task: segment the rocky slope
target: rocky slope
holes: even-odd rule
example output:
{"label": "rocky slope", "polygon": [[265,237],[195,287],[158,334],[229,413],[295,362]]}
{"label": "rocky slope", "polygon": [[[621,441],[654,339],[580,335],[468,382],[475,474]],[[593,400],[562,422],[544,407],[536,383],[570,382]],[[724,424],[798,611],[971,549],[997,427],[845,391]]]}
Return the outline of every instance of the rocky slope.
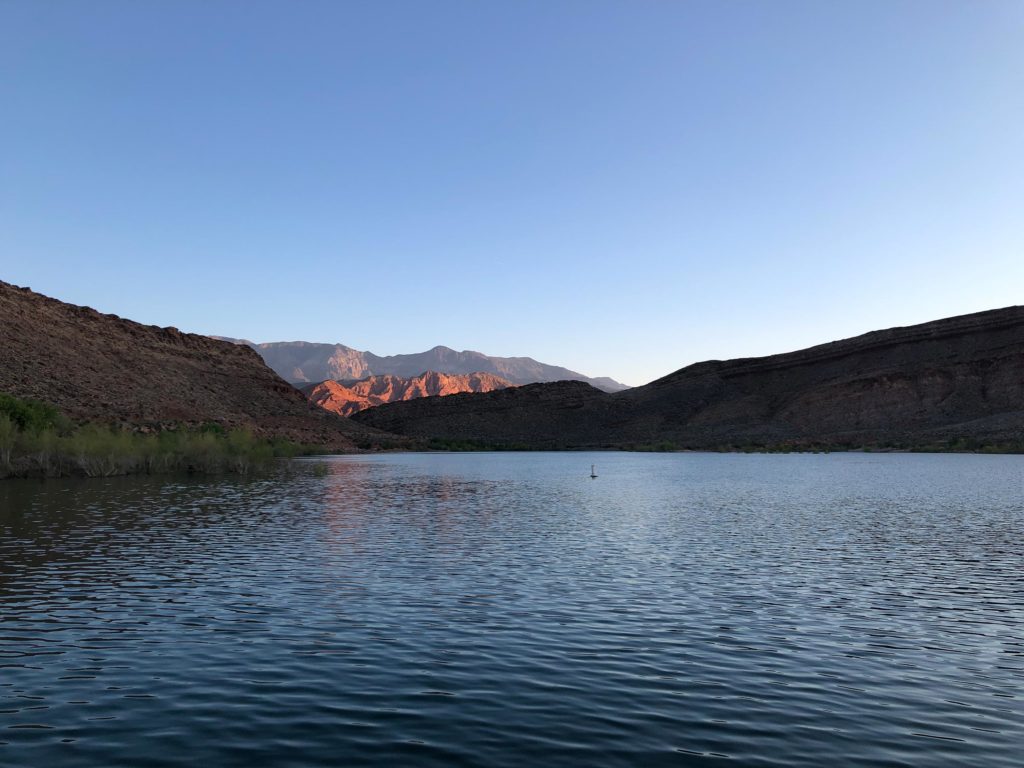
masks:
{"label": "rocky slope", "polygon": [[84,307],[76,306],[0,281],[0,392],[51,403],[73,420],[148,426],[216,422],[228,427],[246,427],[264,436],[277,436],[343,450],[384,437],[377,431],[340,418],[310,404],[303,395],[269,369],[252,349],[168,328],[144,325]]}
{"label": "rocky slope", "polygon": [[545,364],[528,357],[494,357],[471,351],[459,352],[441,345],[422,353],[382,356],[356,350],[341,344],[318,344],[301,341],[289,342],[255,343],[246,340],[214,337],[219,339],[252,346],[273,370],[286,380],[297,384],[318,382],[329,379],[339,381],[360,379],[373,375],[393,375],[401,377],[414,377],[427,370],[455,374],[490,373],[517,385],[538,382],[565,380],[585,381],[600,389],[610,392],[620,391],[628,387],[608,377],[590,378],[563,367]]}
{"label": "rocky slope", "polygon": [[764,357],[697,363],[647,385],[610,395],[578,382],[536,385],[490,393],[423,399],[381,406],[356,414],[355,421],[407,435],[548,447],[629,446],[672,442],[680,447],[707,448],[826,443],[836,445],[934,445],[962,439],[996,443],[1024,440],[1024,307],[1013,307],[876,332],[795,352]]}
{"label": "rocky slope", "polygon": [[387,403],[431,396],[442,396],[466,392],[488,392],[513,386],[509,381],[488,373],[480,372],[456,375],[427,371],[418,376],[407,378],[388,374],[368,377],[354,382],[340,382],[329,380],[300,388],[310,401],[327,410],[342,416],[349,416],[364,409]]}

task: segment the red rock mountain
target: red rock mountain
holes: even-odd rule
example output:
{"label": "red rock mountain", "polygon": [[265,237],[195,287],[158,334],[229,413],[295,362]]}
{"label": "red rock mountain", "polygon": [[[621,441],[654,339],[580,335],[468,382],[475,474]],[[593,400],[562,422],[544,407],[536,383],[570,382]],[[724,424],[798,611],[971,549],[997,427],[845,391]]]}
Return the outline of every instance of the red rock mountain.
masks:
{"label": "red rock mountain", "polygon": [[414,377],[405,377],[389,374],[368,377],[354,382],[342,382],[327,380],[302,388],[302,392],[314,403],[327,410],[343,416],[349,416],[359,411],[382,404],[419,398],[470,392],[475,393],[489,392],[515,386],[507,380],[486,372],[477,372],[466,374],[450,374],[428,371]]}
{"label": "red rock mountain", "polygon": [[301,341],[260,343],[220,336],[215,338],[253,347],[278,375],[297,386],[326,380],[347,381],[388,374],[404,377],[414,377],[425,371],[437,371],[452,374],[490,373],[515,385],[549,381],[580,380],[607,392],[615,392],[627,389],[626,385],[607,377],[592,378],[566,368],[542,363],[528,357],[496,357],[469,350],[458,351],[441,345],[420,353],[380,356],[368,351],[360,351],[341,344],[320,344]]}

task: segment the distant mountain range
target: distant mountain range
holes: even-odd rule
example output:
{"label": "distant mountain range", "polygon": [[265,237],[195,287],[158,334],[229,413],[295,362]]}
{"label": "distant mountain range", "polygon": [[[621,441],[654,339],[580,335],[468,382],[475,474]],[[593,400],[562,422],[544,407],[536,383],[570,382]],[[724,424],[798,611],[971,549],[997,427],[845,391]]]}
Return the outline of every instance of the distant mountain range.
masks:
{"label": "distant mountain range", "polygon": [[423,397],[447,395],[466,392],[488,392],[513,386],[509,381],[486,372],[476,372],[468,374],[450,374],[428,371],[418,376],[409,378],[388,374],[373,376],[354,382],[340,382],[329,380],[301,387],[301,391],[316,405],[343,416],[349,416],[364,409],[387,403]]}
{"label": "distant mountain range", "polygon": [[730,448],[844,446],[967,448],[978,446],[1024,447],[1024,307],[1010,307],[921,324],[879,331],[798,351],[765,357],[701,362],[645,385],[610,395],[579,382],[536,384],[482,394],[463,394],[387,404],[355,414],[353,420],[379,429],[408,436],[544,448],[675,446],[679,448]]}
{"label": "distant mountain range", "polygon": [[406,378],[415,377],[428,371],[452,374],[490,373],[516,385],[566,380],[583,381],[605,392],[624,391],[628,386],[607,377],[589,377],[563,367],[545,364],[528,357],[495,357],[472,351],[457,351],[440,345],[425,352],[384,356],[353,349],[342,344],[325,344],[300,341],[257,343],[248,340],[214,336],[220,340],[251,346],[261,355],[269,367],[286,380],[295,384],[320,382],[325,380],[352,381],[371,376],[389,374]]}

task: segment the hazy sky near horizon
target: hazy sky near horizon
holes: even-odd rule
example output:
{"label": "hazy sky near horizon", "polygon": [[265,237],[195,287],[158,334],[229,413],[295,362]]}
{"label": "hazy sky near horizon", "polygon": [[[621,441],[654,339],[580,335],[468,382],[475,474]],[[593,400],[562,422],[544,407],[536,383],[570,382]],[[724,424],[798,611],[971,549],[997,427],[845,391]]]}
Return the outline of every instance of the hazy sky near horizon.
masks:
{"label": "hazy sky near horizon", "polygon": [[521,355],[638,385],[695,361],[785,351],[881,328],[1024,302],[1024,1],[943,1],[477,2],[51,2],[0,0],[0,279],[147,323],[251,339],[338,342],[383,354],[420,351],[439,344],[497,355]]}

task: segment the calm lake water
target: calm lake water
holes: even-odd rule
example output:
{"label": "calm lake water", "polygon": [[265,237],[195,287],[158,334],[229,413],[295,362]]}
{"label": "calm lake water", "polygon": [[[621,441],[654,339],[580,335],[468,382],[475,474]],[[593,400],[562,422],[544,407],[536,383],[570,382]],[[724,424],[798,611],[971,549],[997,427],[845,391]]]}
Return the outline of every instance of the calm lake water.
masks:
{"label": "calm lake water", "polygon": [[1024,457],[953,455],[777,455],[514,453],[326,458],[326,475],[305,461],[287,478],[201,480],[126,478],[108,480],[0,482],[0,766],[696,766],[726,764],[756,766],[1021,766],[1024,754]]}

